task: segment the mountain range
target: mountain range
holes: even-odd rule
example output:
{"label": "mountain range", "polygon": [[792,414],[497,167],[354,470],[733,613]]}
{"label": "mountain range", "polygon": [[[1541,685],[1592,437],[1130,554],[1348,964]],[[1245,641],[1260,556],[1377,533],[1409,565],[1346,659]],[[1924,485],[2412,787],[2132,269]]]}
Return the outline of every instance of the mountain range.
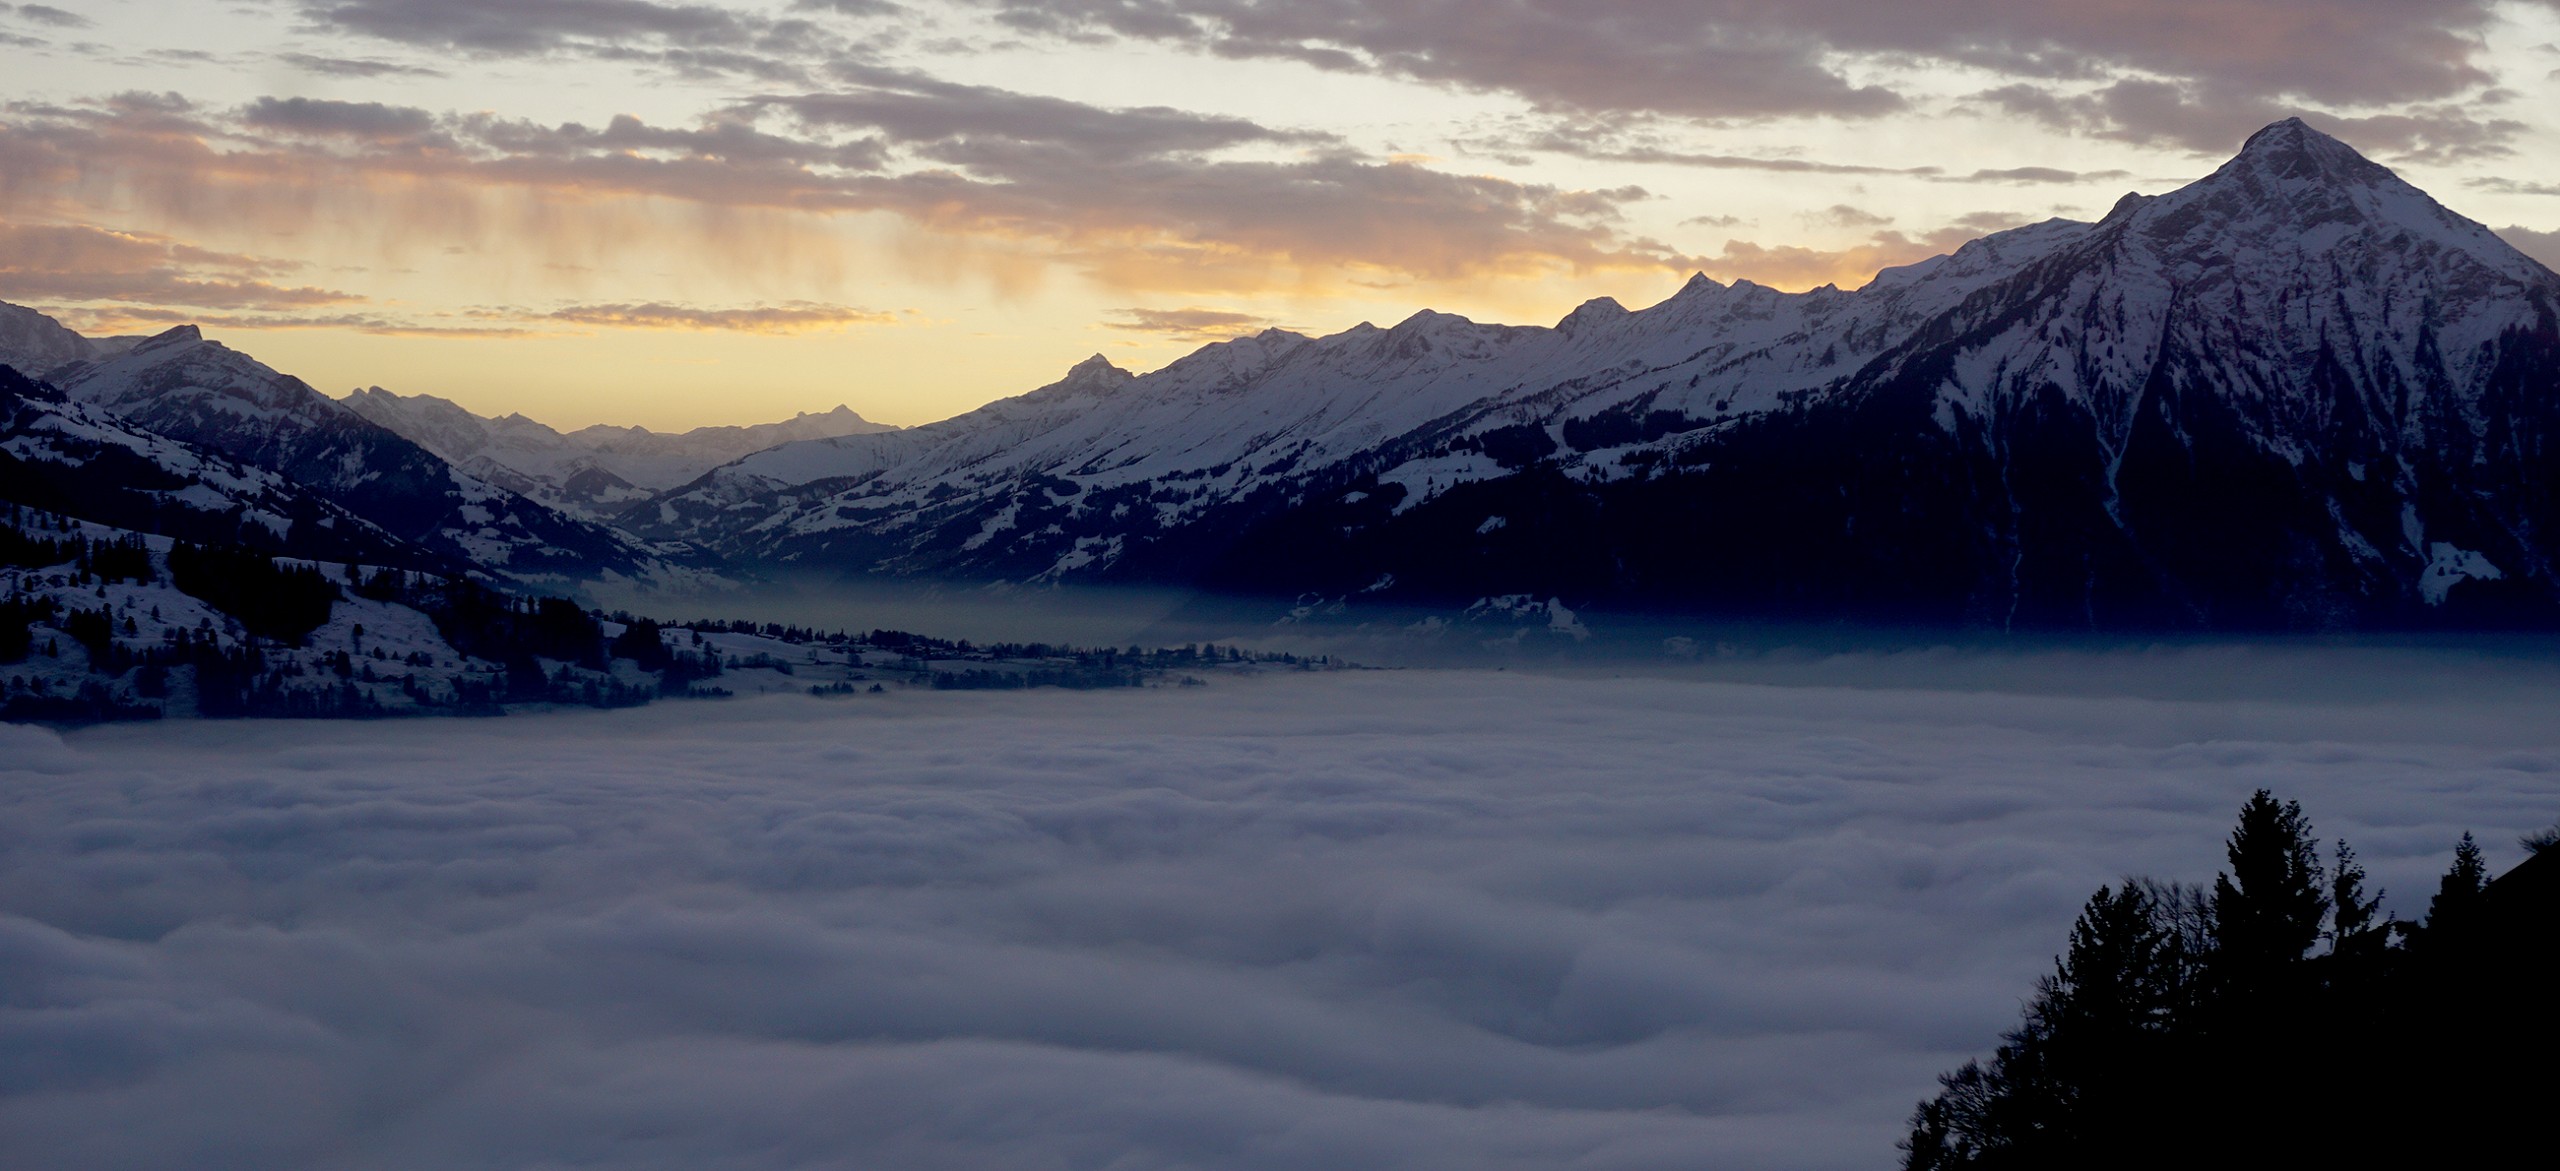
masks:
{"label": "mountain range", "polygon": [[182,328],[145,340],[66,338],[0,314],[0,360],[61,389],[63,401],[246,465],[279,471],[397,539],[522,580],[812,570],[858,578],[1176,585],[1273,600],[1432,610],[1525,596],[1575,606],[1755,618],[2047,630],[2301,630],[2552,625],[2559,620],[2560,277],[2333,138],[2290,119],[2265,128],[2207,178],[2158,197],[2128,196],[2096,223],[2055,220],[1997,233],[1851,289],[1794,293],[1697,277],[1663,303],[1633,312],[1604,297],[1545,327],[1490,325],[1433,312],[1317,338],[1279,330],[1211,345],[1143,376],[1092,357],[1052,384],[925,427],[880,429],[846,410],[767,426],[670,435],[481,418],[441,399],[369,390],[335,401]]}
{"label": "mountain range", "polygon": [[869,422],[843,404],[826,413],[803,413],[781,422],[747,426],[705,426],[677,434],[632,426],[595,425],[565,433],[519,414],[491,417],[477,415],[449,400],[426,394],[401,395],[375,387],[354,391],[341,401],[360,415],[413,440],[472,475],[571,514],[604,521],[632,503],[688,483],[710,469],[752,453],[794,441],[894,431],[894,426]]}

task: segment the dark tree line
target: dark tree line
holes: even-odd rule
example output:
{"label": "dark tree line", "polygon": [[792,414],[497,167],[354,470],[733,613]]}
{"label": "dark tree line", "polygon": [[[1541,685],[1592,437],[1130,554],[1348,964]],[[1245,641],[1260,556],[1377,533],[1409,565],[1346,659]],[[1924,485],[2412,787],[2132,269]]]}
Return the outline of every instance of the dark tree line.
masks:
{"label": "dark tree line", "polygon": [[249,633],[299,646],[313,630],[327,622],[342,591],[316,568],[279,563],[271,555],[244,546],[201,546],[179,541],[169,550],[168,569],[174,587],[237,619]]}
{"label": "dark tree line", "polygon": [[2259,792],[2245,806],[2225,848],[2230,868],[2206,888],[2136,879],[2095,892],[2072,927],[2066,949],[1993,1055],[1941,1076],[1941,1093],[1918,1106],[1902,1146],[1906,1171],[1954,1168],[2145,1168],[2183,1165],[2422,1166],[2529,1136],[2560,1086],[2547,1067],[2560,1027],[2548,984],[2560,925],[2560,851],[2541,852],[2492,884],[2476,845],[2466,833],[2421,922],[2387,918],[2349,846],[2339,841],[2326,864],[2300,805]]}

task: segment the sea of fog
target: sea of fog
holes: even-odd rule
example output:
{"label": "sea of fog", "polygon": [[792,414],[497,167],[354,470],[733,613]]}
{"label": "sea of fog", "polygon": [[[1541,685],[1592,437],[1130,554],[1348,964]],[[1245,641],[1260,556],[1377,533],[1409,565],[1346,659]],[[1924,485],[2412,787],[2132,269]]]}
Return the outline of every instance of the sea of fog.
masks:
{"label": "sea of fog", "polygon": [[830,700],[785,696],[470,721],[177,723],[67,731],[0,725],[0,1164],[15,1167],[1219,1168],[1876,1168],[1937,1072],[1991,1047],[2093,888],[2130,873],[2210,880],[2236,808],[2257,787],[2301,800],[2324,837],[2350,837],[2397,911],[2415,913],[2467,828],[2501,870],[2560,812],[2560,664],[2477,649],[2223,646],[2054,654],[1758,655],[1746,671],[1383,670],[1216,677],[1209,686],[1126,692],[911,692]]}

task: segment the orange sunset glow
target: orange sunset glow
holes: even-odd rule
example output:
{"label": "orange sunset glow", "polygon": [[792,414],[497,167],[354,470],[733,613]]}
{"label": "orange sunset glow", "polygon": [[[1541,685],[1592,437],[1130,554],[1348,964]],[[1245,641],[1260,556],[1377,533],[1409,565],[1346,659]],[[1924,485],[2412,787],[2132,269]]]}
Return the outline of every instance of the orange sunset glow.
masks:
{"label": "orange sunset glow", "polygon": [[147,332],[191,321],[334,394],[373,384],[567,425],[745,423],[843,403],[889,423],[920,424],[1040,385],[1093,351],[1143,371],[1205,342],[1274,326],[1323,333],[1432,308],[1485,320],[1547,323],[1594,295],[1650,304],[1694,272],[1794,289],[1864,281],[1987,232],[2055,216],[2095,218],[2127,190],[2157,191],[2195,177],[2257,124],[2298,112],[2357,138],[2423,187],[2454,194],[2528,252],[2560,259],[2559,14],[2545,4],[2212,4],[2170,21],[2152,4],[2064,3],[2021,25],[1972,2],[1903,6],[1891,20],[1852,17],[1851,7],[1614,3],[1612,21],[1561,26],[1545,5],[1491,4],[1452,24],[1432,4],[1265,5],[1222,3],[1028,5],[1005,0],[572,4],[363,0],[208,7],[154,0],[95,0],[70,8],[1,4],[0,294],[92,333]]}

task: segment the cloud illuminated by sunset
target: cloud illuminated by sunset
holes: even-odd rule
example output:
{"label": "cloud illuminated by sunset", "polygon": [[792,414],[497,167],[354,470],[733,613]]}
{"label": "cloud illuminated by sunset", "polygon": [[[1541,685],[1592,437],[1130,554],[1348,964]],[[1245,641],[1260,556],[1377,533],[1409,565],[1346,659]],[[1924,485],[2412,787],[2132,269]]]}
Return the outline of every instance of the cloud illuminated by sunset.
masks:
{"label": "cloud illuminated by sunset", "polygon": [[387,383],[559,422],[736,423],[847,400],[871,416],[918,423],[1037,385],[1096,347],[1137,369],[1278,321],[1322,331],[1431,308],[1541,323],[1594,294],[1647,304],[1696,271],[1790,289],[1857,283],[1990,230],[2059,215],[2093,219],[2128,189],[2156,191],[2200,173],[2259,123],[2296,112],[2326,125],[2545,259],[2558,259],[2560,7],[2543,0],[2075,0],[2023,10],[1988,0],[1914,2],[1611,0],[1576,6],[1431,0],[1066,0],[724,0],[311,0],[232,10],[167,0],[102,0],[79,11],[0,4],[0,297],[100,330],[196,321],[321,386]]}

